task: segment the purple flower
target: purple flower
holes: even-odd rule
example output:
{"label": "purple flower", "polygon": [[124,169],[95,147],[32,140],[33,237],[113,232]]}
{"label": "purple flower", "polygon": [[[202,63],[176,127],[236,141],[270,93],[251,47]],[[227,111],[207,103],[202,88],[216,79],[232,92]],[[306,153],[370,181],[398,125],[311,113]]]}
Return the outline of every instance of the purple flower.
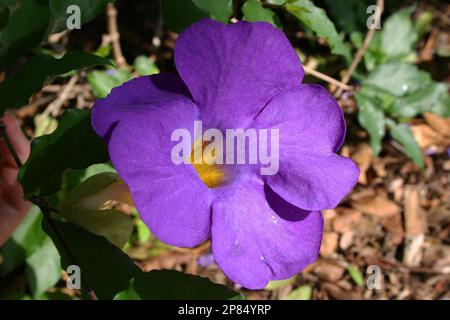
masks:
{"label": "purple flower", "polygon": [[[143,220],[161,241],[175,246],[194,247],[211,237],[214,260],[230,279],[249,289],[263,288],[269,281],[289,278],[317,259],[322,238],[323,220],[320,210],[333,208],[351,191],[358,179],[359,170],[351,160],[334,154],[344,142],[345,124],[342,112],[334,99],[321,86],[301,84],[304,73],[299,58],[283,33],[269,24],[240,22],[230,26],[210,20],[201,20],[179,35],[175,50],[175,63],[180,76],[167,73],[135,79],[113,90],[108,97],[97,101],[93,110],[93,127],[108,145],[112,162],[129,187],[136,206]],[[193,133],[193,122],[201,119],[204,127],[225,130],[229,128],[275,128],[279,130],[279,172],[274,175],[261,175],[257,165],[175,165],[171,159],[172,143],[171,135],[174,130],[184,128]]]}

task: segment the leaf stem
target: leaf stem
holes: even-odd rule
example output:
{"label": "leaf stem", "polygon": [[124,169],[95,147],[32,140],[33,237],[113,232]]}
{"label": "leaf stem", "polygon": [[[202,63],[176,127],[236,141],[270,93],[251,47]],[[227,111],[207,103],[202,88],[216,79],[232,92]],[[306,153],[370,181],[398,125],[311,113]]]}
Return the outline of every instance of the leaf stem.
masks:
{"label": "leaf stem", "polygon": [[[51,208],[48,204],[46,200],[39,196],[33,195],[30,197],[30,201],[34,204],[39,207],[50,227],[60,242],[64,251],[65,251],[72,263],[79,266],[76,259],[65,241],[62,235],[54,223],[51,217],[51,212],[57,211]],[[81,279],[83,285],[86,289],[88,295],[91,300],[98,300],[97,296],[88,281],[82,276]]]}
{"label": "leaf stem", "polygon": [[[56,226],[53,222],[51,216],[51,212],[57,210],[50,208],[45,198],[35,195],[31,195],[28,200],[32,203],[39,207],[44,217],[53,231],[56,236],[61,243],[62,247],[73,264],[79,265],[64,239]],[[9,151],[13,157],[19,169],[22,167],[22,163],[15,150],[7,133],[5,125],[0,121],[0,135],[4,140]],[[81,280],[91,300],[98,300],[97,296],[89,283],[84,277],[81,277]]]}
{"label": "leaf stem", "polygon": [[[347,71],[342,79],[342,83],[346,85],[350,80],[353,74],[356,70],[359,64],[362,60],[371,43],[376,30],[375,28],[371,28],[367,33],[365,37],[363,45],[357,52],[350,66],[348,71]],[[377,0],[377,5],[380,9],[380,12],[377,18],[380,19],[382,14],[384,10],[384,0]],[[339,87],[335,94],[336,99],[340,97],[345,89]]]}
{"label": "leaf stem", "polygon": [[8,149],[13,157],[19,170],[22,165],[22,163],[14,147],[11,142],[7,133],[6,128],[3,122],[0,122],[0,138],[3,138],[5,142]]}

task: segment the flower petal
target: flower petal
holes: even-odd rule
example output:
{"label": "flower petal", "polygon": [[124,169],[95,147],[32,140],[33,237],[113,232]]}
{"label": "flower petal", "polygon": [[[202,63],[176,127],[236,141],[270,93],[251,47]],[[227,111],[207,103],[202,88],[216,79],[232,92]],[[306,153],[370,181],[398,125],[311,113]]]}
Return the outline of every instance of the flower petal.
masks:
{"label": "flower petal", "polygon": [[183,90],[173,90],[180,82],[176,76],[160,75],[133,80],[116,89],[106,98],[96,103],[93,110],[93,127],[107,142],[111,159],[120,176],[130,188],[133,199],[143,220],[160,240],[171,245],[187,247],[195,246],[207,239],[210,233],[210,212],[211,198],[209,190],[200,179],[191,165],[175,165],[171,159],[171,133],[178,128],[192,129],[193,123],[197,116],[197,110],[190,98],[182,94]]}
{"label": "flower petal", "polygon": [[244,22],[228,25],[213,20],[205,19],[193,25],[180,34],[176,44],[175,53],[175,60],[178,71],[192,94],[194,100],[200,109],[202,119],[208,127],[225,128],[245,127],[270,99],[280,91],[285,90],[301,83],[303,76],[303,69],[300,61],[295,51],[282,31],[267,23],[261,22],[252,23]]}
{"label": "flower petal", "polygon": [[267,182],[275,192],[294,205],[306,210],[321,210],[333,208],[351,191],[356,184],[359,176],[359,168],[349,159],[337,156],[335,152],[340,148],[344,140],[346,127],[342,111],[335,100],[322,87],[315,85],[300,85],[295,90],[276,96],[256,118],[253,126],[260,128],[274,128],[279,129],[279,170],[277,174],[272,176],[264,176]]}
{"label": "flower petal", "polygon": [[274,97],[255,119],[254,127],[265,128],[278,128],[280,135],[280,152],[285,148],[290,148],[301,149],[304,153],[327,154],[337,152],[343,144],[345,138],[346,126],[343,113],[336,101],[323,87],[316,85],[306,85],[302,84],[292,90],[284,92]]}
{"label": "flower petal", "polygon": [[168,73],[162,73],[155,75],[136,78],[127,82],[116,88],[112,89],[111,93],[104,99],[98,99],[95,103],[92,113],[92,124],[97,133],[102,137],[107,138],[107,136],[120,119],[122,114],[128,112],[136,112],[138,107],[144,104],[144,111],[146,103],[156,104],[161,101],[174,100],[184,97],[190,97],[190,94],[183,82],[176,74]]}
{"label": "flower petal", "polygon": [[261,289],[270,281],[290,278],[302,270],[308,265],[317,259],[322,237],[323,219],[320,212],[310,212],[302,210],[285,201],[260,181],[256,180],[244,179],[222,190],[221,195],[213,204],[212,247],[214,258],[221,269],[229,278],[247,288],[252,289]]}
{"label": "flower petal", "polygon": [[333,154],[328,156],[303,154],[297,151],[286,151],[282,154],[280,151],[280,166],[277,175],[265,176],[266,181],[275,192],[294,205],[307,210],[322,210],[335,208],[344,197],[351,192],[358,180],[359,174],[359,170],[355,163],[350,159]]}

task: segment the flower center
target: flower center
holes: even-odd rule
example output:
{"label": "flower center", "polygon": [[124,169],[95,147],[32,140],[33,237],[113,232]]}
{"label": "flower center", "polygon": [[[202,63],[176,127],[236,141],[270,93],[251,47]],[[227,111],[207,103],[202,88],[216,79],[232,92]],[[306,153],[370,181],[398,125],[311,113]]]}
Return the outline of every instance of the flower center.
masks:
{"label": "flower center", "polygon": [[[194,143],[193,150],[191,154],[191,162],[193,166],[200,178],[203,182],[208,188],[215,188],[223,185],[226,181],[226,177],[224,169],[222,165],[211,163],[212,160],[215,156],[215,149],[211,149],[205,153],[205,149],[209,143],[207,142],[198,141]],[[196,155],[196,151],[200,151]]]}

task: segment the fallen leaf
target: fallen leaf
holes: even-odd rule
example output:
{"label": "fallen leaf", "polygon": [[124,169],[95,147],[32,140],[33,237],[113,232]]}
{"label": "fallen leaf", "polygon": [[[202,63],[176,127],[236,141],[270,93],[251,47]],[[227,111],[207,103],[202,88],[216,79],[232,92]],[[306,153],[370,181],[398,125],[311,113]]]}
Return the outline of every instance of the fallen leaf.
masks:
{"label": "fallen leaf", "polygon": [[418,143],[421,148],[427,148],[432,146],[443,145],[450,145],[450,139],[446,138],[440,133],[436,131],[429,126],[425,124],[412,125],[411,129],[413,133],[415,139]]}
{"label": "fallen leaf", "polygon": [[404,210],[405,226],[406,236],[412,237],[424,234],[427,228],[427,223],[424,211],[420,206],[419,201],[419,192],[417,187],[413,186],[405,186],[404,191]]}
{"label": "fallen leaf", "polygon": [[320,250],[320,254],[324,257],[330,257],[335,251],[338,245],[338,241],[339,235],[335,232],[324,232],[323,237],[322,244]]}
{"label": "fallen leaf", "polygon": [[315,271],[319,277],[320,278],[324,280],[332,282],[336,282],[342,278],[345,272],[345,268],[334,263],[322,260],[319,260],[316,267]]}
{"label": "fallen leaf", "polygon": [[424,113],[423,116],[426,122],[434,129],[445,136],[450,137],[450,119],[448,118],[443,118],[438,116],[438,115],[431,113]]}
{"label": "fallen leaf", "polygon": [[352,231],[361,219],[362,214],[360,211],[348,208],[336,208],[337,216],[333,219],[333,223],[332,223],[334,231],[338,232],[342,234]]}
{"label": "fallen leaf", "polygon": [[368,169],[370,168],[372,160],[372,150],[370,146],[366,143],[361,143],[357,145],[356,150],[351,157],[356,163],[358,166],[360,170],[360,174],[358,182],[363,185],[367,185],[367,176],[366,174]]}
{"label": "fallen leaf", "polygon": [[386,217],[390,217],[400,213],[400,207],[393,201],[388,198],[386,192],[380,192],[373,196],[369,196],[356,200],[352,202],[352,207],[363,212],[364,213],[382,218]]}

